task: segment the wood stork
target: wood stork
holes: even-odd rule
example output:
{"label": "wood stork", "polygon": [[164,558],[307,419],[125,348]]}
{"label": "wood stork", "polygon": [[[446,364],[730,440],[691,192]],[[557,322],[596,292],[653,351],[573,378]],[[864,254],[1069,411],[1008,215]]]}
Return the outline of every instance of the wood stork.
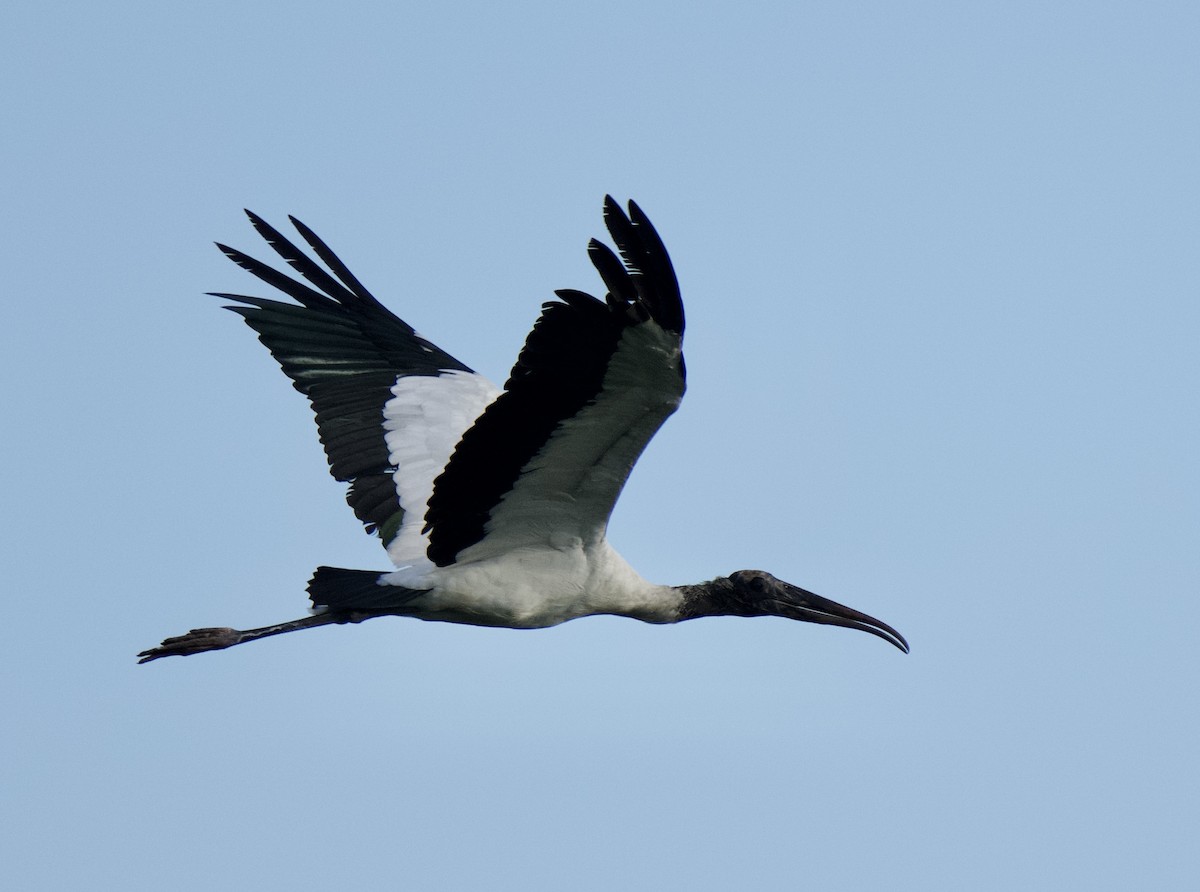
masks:
{"label": "wood stork", "polygon": [[609,516],[636,459],[685,394],[684,309],[670,258],[652,224],[633,201],[627,213],[606,196],[603,217],[620,256],[598,240],[589,242],[588,253],[607,290],[604,301],[577,290],[559,290],[558,300],[546,303],[502,391],[420,335],[375,299],[321,239],[294,217],[291,222],[325,268],[256,215],[246,211],[256,231],[307,284],[230,247],[217,245],[233,262],[293,299],[295,303],[217,292],[253,329],[312,407],[333,477],[349,484],[348,503],[369,531],[378,535],[396,569],[386,572],[318,566],[307,587],[313,609],[304,618],[256,629],[206,628],[193,630],[141,653],[139,662],[215,650],[299,629],[393,615],[482,626],[539,629],[591,614],[619,615],[659,624],[710,616],[776,616],[867,631],[908,652],[906,640],[888,624],[754,569],[698,584],[675,586],[648,583],[605,540]]}

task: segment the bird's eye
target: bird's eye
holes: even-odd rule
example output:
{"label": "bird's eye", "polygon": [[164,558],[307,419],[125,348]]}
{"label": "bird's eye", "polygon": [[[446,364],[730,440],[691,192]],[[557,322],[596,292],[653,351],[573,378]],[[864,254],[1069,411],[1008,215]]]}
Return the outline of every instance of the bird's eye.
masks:
{"label": "bird's eye", "polygon": [[763,593],[766,589],[766,583],[763,577],[759,576],[754,576],[750,578],[748,585],[751,590],[757,593]]}

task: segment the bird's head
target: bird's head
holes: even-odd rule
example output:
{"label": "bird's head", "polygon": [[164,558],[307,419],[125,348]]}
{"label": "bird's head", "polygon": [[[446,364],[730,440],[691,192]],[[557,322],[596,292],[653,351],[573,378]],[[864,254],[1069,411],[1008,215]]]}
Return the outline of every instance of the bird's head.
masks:
{"label": "bird's head", "polygon": [[778,579],[769,573],[759,570],[741,570],[696,588],[685,603],[686,618],[708,615],[759,616],[777,616],[814,623],[835,625],[868,632],[881,638],[907,653],[909,647],[903,636],[887,624],[868,615]]}

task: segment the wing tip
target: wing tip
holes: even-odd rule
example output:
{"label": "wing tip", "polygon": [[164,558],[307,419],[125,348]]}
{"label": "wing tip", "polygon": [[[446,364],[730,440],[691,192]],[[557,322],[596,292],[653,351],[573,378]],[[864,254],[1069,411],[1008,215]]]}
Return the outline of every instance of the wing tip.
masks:
{"label": "wing tip", "polygon": [[[647,215],[633,198],[628,201],[628,212],[624,211],[611,194],[605,194],[603,206],[603,217],[610,234],[618,248],[625,267],[635,282],[640,300],[650,317],[665,329],[682,336],[685,328],[685,316],[679,284],[668,252],[660,236]],[[588,249],[594,261],[600,250],[612,254],[607,245],[592,238]]]}

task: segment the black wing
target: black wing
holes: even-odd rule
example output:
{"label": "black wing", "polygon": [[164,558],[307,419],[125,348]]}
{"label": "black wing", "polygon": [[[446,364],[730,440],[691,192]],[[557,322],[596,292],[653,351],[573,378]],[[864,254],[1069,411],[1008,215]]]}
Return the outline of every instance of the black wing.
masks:
{"label": "black wing", "polygon": [[575,290],[558,291],[559,301],[546,303],[501,394],[464,434],[443,473],[436,480],[426,516],[430,559],[438,566],[490,556],[525,545],[559,544],[567,538],[589,541],[601,535],[630,470],[653,435],[679,404],[686,387],[682,348],[684,313],[677,281],[668,254],[649,220],[632,201],[627,216],[610,196],[605,199],[604,218],[621,258],[595,239],[588,252],[608,291],[605,301]]}
{"label": "black wing", "polygon": [[[406,511],[425,506],[403,505],[394,479],[398,468],[389,455],[383,412],[399,379],[409,376],[440,376],[448,372],[472,373],[468,367],[417,334],[412,327],[389,311],[362,285],[327,245],[299,220],[288,218],[328,271],[258,216],[246,211],[254,227],[267,242],[310,285],[297,280],[233,248],[218,244],[221,251],[238,265],[296,301],[292,303],[229,293],[213,294],[241,305],[227,307],[241,315],[271,352],[295,386],[310,401],[333,477],[350,485],[346,500],[369,531],[378,531],[385,544],[394,539]],[[468,412],[468,422],[484,408],[482,404]]]}

